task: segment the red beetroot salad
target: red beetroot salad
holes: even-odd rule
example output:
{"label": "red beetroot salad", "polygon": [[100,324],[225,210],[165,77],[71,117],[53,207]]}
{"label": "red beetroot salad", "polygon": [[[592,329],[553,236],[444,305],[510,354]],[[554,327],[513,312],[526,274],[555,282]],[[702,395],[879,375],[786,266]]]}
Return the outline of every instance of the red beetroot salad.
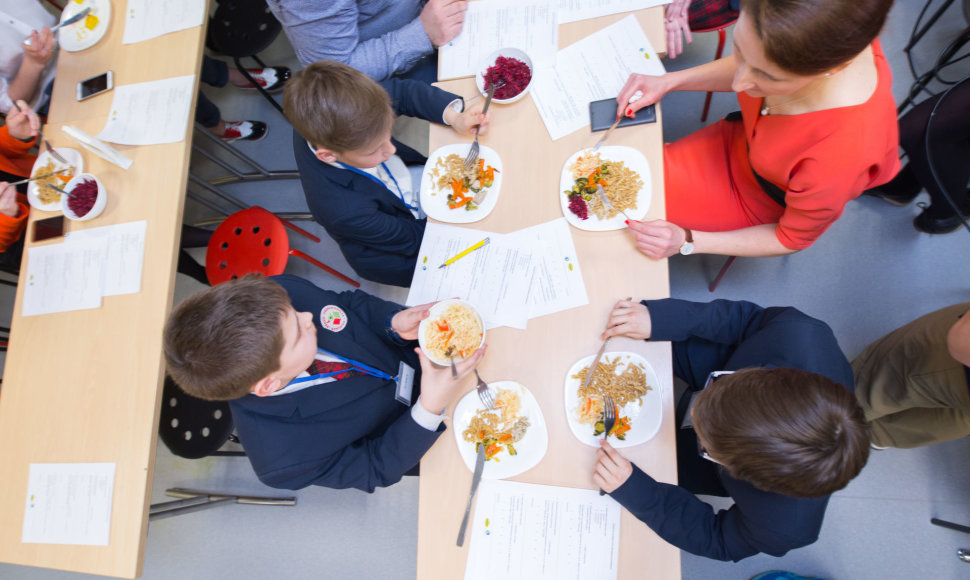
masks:
{"label": "red beetroot salad", "polygon": [[98,195],[98,187],[97,182],[92,179],[85,179],[75,185],[67,202],[69,208],[76,216],[81,217],[85,216],[93,207]]}
{"label": "red beetroot salad", "polygon": [[495,91],[493,98],[501,100],[511,99],[525,90],[532,78],[532,72],[528,65],[520,60],[510,57],[499,56],[494,65],[489,67],[483,77],[486,90],[490,85],[504,82],[503,86],[498,87]]}

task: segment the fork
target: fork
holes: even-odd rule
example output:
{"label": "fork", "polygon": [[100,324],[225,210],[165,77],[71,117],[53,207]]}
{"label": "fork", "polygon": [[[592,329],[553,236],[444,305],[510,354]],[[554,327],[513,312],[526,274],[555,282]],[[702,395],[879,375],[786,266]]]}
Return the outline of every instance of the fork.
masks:
{"label": "fork", "polygon": [[[603,418],[604,422],[604,440],[606,440],[616,423],[616,408],[614,402],[611,396],[605,395],[604,400]],[[606,494],[601,488],[599,492],[601,496]]]}
{"label": "fork", "polygon": [[489,409],[494,409],[495,407],[494,401],[488,389],[488,385],[480,376],[476,368],[475,373],[478,382],[477,391],[479,398],[484,406]]}
{"label": "fork", "polygon": [[457,379],[458,375],[454,361],[454,353],[455,347],[450,345],[445,352],[445,356],[449,357],[450,364],[451,368],[452,379]]}
{"label": "fork", "polygon": [[632,219],[623,211],[617,208],[610,202],[606,195],[602,185],[597,185],[597,192],[604,205],[609,208],[620,213],[629,221]]}
{"label": "fork", "polygon": [[[479,136],[480,125],[475,127],[475,138],[468,154],[464,161],[463,166],[466,171],[472,169],[478,160],[480,151]],[[497,88],[504,86],[504,82],[500,82],[489,85],[482,112],[484,116],[487,112],[495,92]]]}
{"label": "fork", "polygon": [[[46,150],[59,162],[65,164],[69,164],[69,162],[58,153],[57,153],[43,134],[43,125],[41,125],[38,130],[38,140],[43,143]],[[23,112],[22,108],[14,101],[13,105],[19,112]]]}

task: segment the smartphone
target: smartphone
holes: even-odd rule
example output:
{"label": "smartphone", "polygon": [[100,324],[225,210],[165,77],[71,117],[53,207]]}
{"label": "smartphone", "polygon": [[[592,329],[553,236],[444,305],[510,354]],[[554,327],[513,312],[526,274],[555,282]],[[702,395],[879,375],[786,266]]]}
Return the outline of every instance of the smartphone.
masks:
{"label": "smartphone", "polygon": [[[589,103],[591,127],[592,132],[603,131],[609,129],[616,120],[616,112],[618,108],[618,101],[614,98]],[[656,117],[655,104],[641,109],[632,118],[623,115],[617,127],[621,127],[646,123],[651,123],[656,121]]]}
{"label": "smartphone", "polygon": [[63,229],[64,215],[48,218],[35,221],[33,225],[33,241],[36,242],[63,236]]}
{"label": "smartphone", "polygon": [[113,71],[108,71],[101,74],[79,82],[77,86],[77,100],[81,101],[113,89]]}

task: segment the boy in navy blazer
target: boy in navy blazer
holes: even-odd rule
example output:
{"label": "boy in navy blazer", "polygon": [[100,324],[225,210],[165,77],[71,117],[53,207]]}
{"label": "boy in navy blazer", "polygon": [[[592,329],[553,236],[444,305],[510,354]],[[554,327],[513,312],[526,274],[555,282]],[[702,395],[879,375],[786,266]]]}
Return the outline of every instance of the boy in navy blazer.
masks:
{"label": "boy in navy blazer", "polygon": [[[615,306],[603,337],[621,335],[637,339],[672,340],[674,373],[690,387],[677,407],[677,426],[677,446],[679,485],[662,484],[632,464],[606,442],[602,443],[592,480],[668,542],[691,553],[715,559],[736,561],[761,552],[776,556],[816,541],[830,494],[842,488],[863,469],[869,454],[868,427],[854,396],[853,372],[828,325],[793,308],[762,308],[752,303],[720,300],[705,304],[672,299],[637,302],[620,301]],[[717,513],[693,494],[732,497],[735,505]]]}
{"label": "boy in navy blazer", "polygon": [[[259,480],[276,488],[297,489],[311,485],[371,491],[392,484],[413,469],[445,428],[441,421],[448,402],[456,395],[460,382],[452,379],[450,369],[433,366],[415,345],[419,321],[427,317],[430,304],[407,309],[359,291],[337,293],[323,290],[300,278],[286,275],[267,278],[252,275],[197,292],[176,306],[165,327],[164,348],[169,374],[188,394],[208,400],[228,400],[236,430]],[[457,365],[460,378],[471,372],[483,356],[484,348]],[[408,367],[413,371],[413,382],[407,381]]]}
{"label": "boy in navy blazer", "polygon": [[487,121],[481,113],[482,105],[478,103],[466,110],[460,97],[419,81],[395,78],[377,83],[352,67],[333,61],[318,61],[297,73],[287,84],[283,105],[287,117],[294,126],[294,151],[309,208],[314,217],[339,245],[346,259],[359,275],[372,281],[405,287],[410,285],[426,222],[418,207],[418,188],[406,166],[425,163],[413,150],[398,157],[391,136],[395,113],[449,125],[460,133],[469,133],[479,124],[483,135],[487,130]]}

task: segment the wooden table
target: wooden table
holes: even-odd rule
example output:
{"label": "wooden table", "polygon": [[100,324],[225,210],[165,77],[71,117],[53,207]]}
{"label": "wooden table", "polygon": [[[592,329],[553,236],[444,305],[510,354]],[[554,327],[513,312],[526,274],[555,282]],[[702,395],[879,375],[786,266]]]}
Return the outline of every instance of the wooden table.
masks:
{"label": "wooden table", "polygon": [[[596,352],[601,344],[599,337],[615,300],[630,296],[640,299],[669,297],[667,261],[649,260],[637,251],[627,231],[593,232],[571,229],[586,284],[589,305],[530,320],[526,331],[500,327],[488,332],[488,351],[479,369],[488,381],[515,380],[530,389],[541,406],[549,431],[549,452],[537,466],[512,480],[577,488],[596,489],[591,477],[596,451],[575,439],[566,422],[562,392],[566,372],[576,360]],[[551,141],[530,96],[516,103],[490,108],[492,130],[480,140],[500,153],[504,165],[503,188],[498,205],[488,217],[469,226],[483,230],[506,233],[561,217],[558,186],[563,163],[572,153],[592,145],[602,136],[582,129],[555,142]],[[421,579],[463,578],[470,541],[462,549],[454,545],[471,483],[471,474],[460,458],[453,433],[444,434],[421,462],[419,509],[417,577]],[[670,343],[650,343],[622,338],[611,341],[609,349],[637,352],[649,360],[659,376],[664,415],[659,433],[646,444],[623,450],[623,454],[660,481],[676,483],[676,471]],[[619,578],[680,578],[680,551],[657,537],[648,527],[624,510],[621,523]],[[631,146],[646,154],[651,170],[653,199],[646,220],[664,217],[661,122],[658,105],[658,123],[616,130],[609,144]],[[623,14],[560,26],[560,48],[627,16]],[[653,8],[636,15],[654,46],[663,47],[662,8]],[[431,125],[430,149],[450,143],[468,141],[447,128]],[[442,83],[441,87],[466,97],[476,92],[472,78]],[[462,395],[473,388],[471,380],[462,390]]]}
{"label": "wooden table", "polygon": [[[134,578],[142,574],[163,370],[162,329],[172,305],[176,263],[192,135],[190,118],[183,142],[165,145],[117,148],[135,161],[128,172],[87,152],[62,134],[59,127],[69,123],[94,136],[104,127],[112,100],[111,93],[78,103],[75,98],[75,84],[81,80],[113,69],[116,86],[190,74],[199,75],[205,25],[132,45],[122,45],[124,0],[112,0],[112,21],[105,37],[96,46],[77,53],[60,52],[49,124],[44,131],[55,146],[76,147],[84,154],[85,170],[100,177],[109,195],[105,213],[88,223],[66,222],[68,231],[147,219],[147,228],[141,291],[135,294],[106,297],[99,309],[26,317],[20,316],[28,261],[26,250],[14,308],[10,346],[6,356],[0,413],[0,562]],[[47,462],[116,462],[109,545],[105,547],[20,543],[30,463]],[[30,222],[55,214],[31,210]]]}

